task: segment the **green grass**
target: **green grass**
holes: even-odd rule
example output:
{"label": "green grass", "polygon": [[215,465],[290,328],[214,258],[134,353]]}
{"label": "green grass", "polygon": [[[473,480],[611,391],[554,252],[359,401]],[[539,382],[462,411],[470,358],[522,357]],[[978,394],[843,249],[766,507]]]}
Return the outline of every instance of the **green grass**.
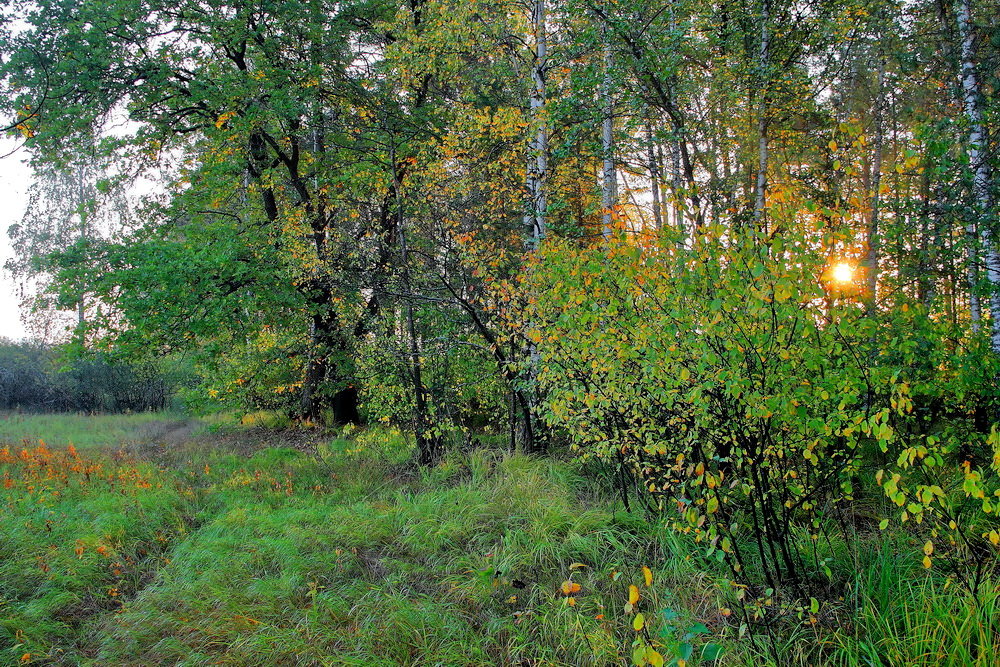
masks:
{"label": "green grass", "polygon": [[855,624],[845,632],[836,633],[828,642],[834,649],[829,654],[831,663],[849,666],[887,663],[891,664],[954,667],[972,666],[983,667],[1000,665],[1000,588],[994,580],[983,587],[984,593],[974,599],[954,583],[916,571],[916,566],[889,549],[881,549],[858,577],[853,589],[854,605],[858,610]]}
{"label": "green grass", "polygon": [[72,444],[79,450],[107,450],[112,447],[155,438],[184,420],[183,416],[164,412],[108,415],[92,415],[59,413],[49,414],[29,414],[14,412],[0,412],[0,446],[6,445],[21,446],[26,440],[33,447],[40,440],[53,447],[65,447]]}
{"label": "green grass", "polygon": [[867,667],[888,665],[962,667],[988,667],[1000,665],[1000,581],[987,582],[978,598],[974,598],[954,583],[916,567],[896,549],[869,545],[871,549],[850,590],[850,595],[836,611],[829,627],[786,626],[774,640],[773,648],[764,640],[753,646],[745,642],[735,653],[741,663],[781,667],[820,665],[835,667]]}
{"label": "green grass", "polygon": [[[597,665],[624,660],[634,634],[622,609],[631,583],[641,584],[640,566],[649,555],[648,523],[632,516],[623,524],[609,504],[582,501],[596,494],[568,464],[483,451],[448,458],[429,470],[413,467],[410,439],[392,430],[372,430],[323,443],[315,456],[284,448],[263,449],[249,458],[212,449],[186,450],[187,465],[160,469],[146,462],[42,448],[22,459],[15,447],[0,465],[11,485],[0,490],[6,540],[0,579],[0,663],[53,664],[507,664]],[[581,586],[571,605],[559,587],[570,577]],[[688,568],[683,562],[666,566],[663,578]],[[654,604],[651,589],[642,604]]]}
{"label": "green grass", "polygon": [[26,656],[45,656],[46,661],[73,662],[76,640],[93,619],[117,610],[121,600],[138,590],[163,562],[164,550],[184,532],[191,494],[148,463],[123,462],[39,447],[16,455],[0,447],[0,533],[5,537],[0,542],[0,663],[11,664]]}
{"label": "green grass", "polygon": [[[620,659],[632,632],[617,617],[628,590],[626,580],[611,581],[614,556],[642,552],[638,539],[618,536],[611,514],[603,509],[582,509],[575,502],[571,475],[558,465],[515,457],[496,459],[482,452],[464,461],[451,460],[423,474],[387,467],[381,461],[356,457],[324,462],[293,453],[270,451],[244,462],[219,461],[208,492],[219,505],[211,520],[174,550],[171,564],[117,616],[98,648],[98,661],[114,661],[132,655],[135,664],[217,662],[249,665],[265,651],[272,664],[516,664],[528,659],[563,665],[601,664]],[[576,562],[591,564],[575,577],[582,587],[577,606],[570,607],[558,589]],[[371,485],[372,479],[398,476],[392,485]]]}
{"label": "green grass", "polygon": [[[877,549],[863,544],[859,556],[839,555],[838,572],[855,572],[842,602],[829,604],[832,615],[814,627],[791,622],[778,627],[773,647],[739,638],[737,616],[720,575],[687,541],[641,516],[624,512],[572,464],[482,449],[450,456],[430,469],[412,465],[412,439],[392,429],[372,429],[321,441],[314,455],[279,446],[237,455],[231,447],[181,442],[152,462],[115,454],[143,423],[91,417],[94,431],[118,422],[120,440],[82,446],[77,455],[54,446],[21,454],[19,444],[0,458],[0,664],[111,665],[506,665],[629,665],[636,632],[625,608],[631,584],[638,587],[648,635],[669,661],[689,654],[688,665],[997,665],[997,588],[976,603],[896,554],[906,540]],[[699,659],[710,643],[725,648],[718,661]],[[566,580],[581,587],[569,597],[560,590]],[[645,584],[641,566],[652,567],[652,587]]]}

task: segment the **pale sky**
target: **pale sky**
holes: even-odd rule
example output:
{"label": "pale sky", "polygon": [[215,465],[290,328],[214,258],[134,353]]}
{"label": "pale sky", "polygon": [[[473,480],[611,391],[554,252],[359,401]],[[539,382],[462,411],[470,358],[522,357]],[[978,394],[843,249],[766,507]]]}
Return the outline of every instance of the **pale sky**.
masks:
{"label": "pale sky", "polygon": [[[30,169],[23,161],[26,157],[26,152],[22,149],[7,157],[0,159],[0,338],[24,339],[26,333],[20,315],[14,281],[8,273],[2,270],[2,266],[12,254],[10,240],[7,235],[7,227],[21,220],[27,201],[27,192],[30,181]],[[0,139],[0,155],[5,155],[16,148],[19,143],[5,137]]]}

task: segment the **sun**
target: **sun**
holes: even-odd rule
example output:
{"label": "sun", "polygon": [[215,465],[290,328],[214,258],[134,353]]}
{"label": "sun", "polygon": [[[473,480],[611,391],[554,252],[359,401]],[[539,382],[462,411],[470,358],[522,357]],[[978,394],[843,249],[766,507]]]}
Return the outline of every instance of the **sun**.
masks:
{"label": "sun", "polygon": [[853,281],[855,272],[855,266],[845,262],[841,262],[834,265],[831,270],[831,276],[834,281],[840,283],[849,283]]}

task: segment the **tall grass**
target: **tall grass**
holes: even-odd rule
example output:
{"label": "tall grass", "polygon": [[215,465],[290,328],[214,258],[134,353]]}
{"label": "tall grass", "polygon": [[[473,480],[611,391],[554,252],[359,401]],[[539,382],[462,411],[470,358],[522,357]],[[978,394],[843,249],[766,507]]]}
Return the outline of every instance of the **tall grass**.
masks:
{"label": "tall grass", "polygon": [[[636,633],[626,606],[632,585],[641,593],[634,608],[645,615],[644,637],[657,645],[669,663],[684,658],[688,665],[1000,665],[997,643],[998,588],[974,601],[898,554],[907,547],[904,537],[838,548],[834,572],[854,572],[842,601],[828,601],[817,625],[786,623],[777,627],[773,644],[741,636],[724,577],[689,539],[669,532],[651,518],[623,511],[574,465],[483,449],[449,456],[430,469],[412,465],[412,437],[391,429],[371,429],[319,442],[315,455],[278,446],[242,456],[225,447],[187,446],[168,469],[108,453],[92,450],[8,447],[0,461],[0,664],[154,665],[158,664],[311,665],[629,665]],[[708,646],[725,647],[717,661]]]}
{"label": "tall grass", "polygon": [[891,536],[879,543],[861,544],[857,557],[861,567],[848,589],[848,593],[839,605],[832,604],[824,626],[786,625],[770,639],[761,638],[755,645],[745,641],[736,651],[739,661],[747,665],[771,665],[775,667],[822,665],[849,667],[927,666],[956,667],[983,667],[1000,665],[1000,581],[987,582],[977,597],[952,581],[922,569],[902,541]]}
{"label": "tall grass", "polygon": [[846,665],[936,665],[944,667],[976,666],[981,667],[1000,665],[1000,581],[994,581],[982,587],[982,593],[974,597],[966,590],[950,581],[917,569],[911,559],[903,558],[887,549],[880,549],[879,555],[857,579],[851,601],[856,611],[856,621],[847,632],[839,632],[831,638],[830,662]]}
{"label": "tall grass", "polygon": [[[236,465],[236,461],[218,462],[209,492],[219,507],[214,517],[173,551],[171,564],[117,617],[100,644],[98,656],[107,662],[133,655],[136,664],[184,661],[196,655],[207,661],[251,662],[265,649],[271,661],[308,664],[516,664],[528,659],[567,665],[601,664],[622,659],[630,637],[625,623],[617,623],[612,596],[625,600],[627,584],[610,579],[615,552],[624,547],[640,551],[638,538],[626,545],[612,526],[612,514],[600,509],[581,510],[575,500],[572,474],[558,464],[478,452],[465,459],[449,459],[436,468],[406,476],[390,486],[371,485],[381,475],[403,472],[354,456],[349,465],[337,458],[326,462],[294,453],[269,452]],[[573,563],[589,564],[576,578],[584,588],[574,608],[558,590]]]}
{"label": "tall grass", "polygon": [[[11,485],[1,490],[7,540],[3,548],[0,663],[51,664],[517,664],[596,665],[624,661],[633,635],[621,607],[648,546],[642,532],[622,530],[610,505],[581,503],[589,483],[565,464],[481,450],[450,457],[431,469],[412,466],[412,441],[398,431],[374,430],[322,444],[316,457],[281,447],[264,450],[249,458],[214,450],[191,450],[187,466],[170,469],[73,450],[37,450],[46,463],[23,461],[15,447],[0,465]],[[570,577],[581,585],[571,604],[559,587]]]}
{"label": "tall grass", "polygon": [[75,449],[54,451],[43,446],[15,451],[0,446],[0,606],[0,664],[13,664],[43,657],[47,661],[73,663],[82,659],[79,643],[88,624],[97,617],[118,611],[123,601],[142,587],[165,561],[163,555],[170,544],[185,532],[189,494],[148,464],[118,462],[77,453]]}

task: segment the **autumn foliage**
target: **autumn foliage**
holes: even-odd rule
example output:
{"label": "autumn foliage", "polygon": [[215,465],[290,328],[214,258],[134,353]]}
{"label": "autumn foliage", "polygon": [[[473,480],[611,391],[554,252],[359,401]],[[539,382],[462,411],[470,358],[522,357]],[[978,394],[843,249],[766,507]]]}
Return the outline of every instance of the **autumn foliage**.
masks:
{"label": "autumn foliage", "polygon": [[[829,261],[822,242],[830,234],[818,227],[813,236],[786,234],[771,240],[708,229],[681,244],[668,236],[646,248],[622,239],[594,249],[553,242],[544,249],[530,272],[525,320],[539,353],[538,382],[543,390],[546,422],[568,439],[579,458],[609,467],[623,494],[666,516],[673,529],[692,537],[707,558],[727,565],[754,620],[802,609],[795,601],[817,597],[841,576],[831,571],[837,544],[851,536],[902,523],[929,542],[912,556],[929,568],[934,563],[974,588],[997,555],[995,521],[1000,488],[997,430],[976,424],[976,410],[996,405],[997,395],[983,385],[968,390],[969,367],[995,363],[967,341],[956,348],[944,342],[946,325],[930,320],[919,306],[901,299],[894,314],[877,321],[867,316],[858,299],[823,280]],[[787,596],[785,604],[774,601],[778,589]]]}

